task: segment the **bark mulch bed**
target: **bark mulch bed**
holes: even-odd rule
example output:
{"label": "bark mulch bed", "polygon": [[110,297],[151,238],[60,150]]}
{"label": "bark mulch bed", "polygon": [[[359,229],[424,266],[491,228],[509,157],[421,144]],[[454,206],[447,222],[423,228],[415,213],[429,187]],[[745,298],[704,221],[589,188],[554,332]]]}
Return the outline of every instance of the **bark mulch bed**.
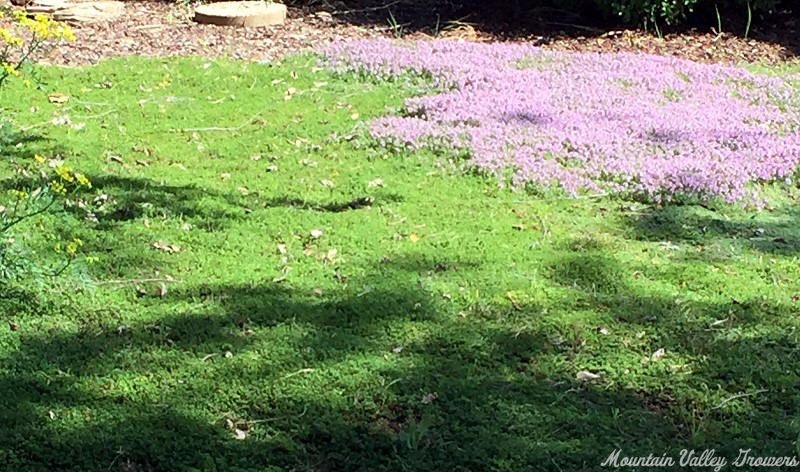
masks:
{"label": "bark mulch bed", "polygon": [[[399,32],[380,22],[358,22],[347,14],[333,13],[306,8],[290,7],[287,22],[282,26],[257,28],[240,28],[198,24],[192,21],[193,6],[157,1],[128,2],[126,15],[116,20],[102,23],[72,25],[78,41],[57,46],[43,62],[73,66],[94,63],[106,57],[133,55],[158,56],[196,55],[254,60],[270,60],[340,39],[394,37]],[[435,34],[418,29],[402,36],[407,40],[429,39],[440,37],[479,41],[529,41],[546,48],[561,50],[602,52],[631,51],[673,55],[697,61],[734,63],[749,62],[777,63],[792,59],[794,52],[786,41],[745,39],[732,35],[692,31],[678,34],[669,34],[661,38],[640,31],[622,30],[601,33],[593,31],[585,36],[560,32],[539,35],[533,34],[496,34],[462,22],[449,22]],[[790,37],[798,37],[792,25],[782,25],[780,30]]]}

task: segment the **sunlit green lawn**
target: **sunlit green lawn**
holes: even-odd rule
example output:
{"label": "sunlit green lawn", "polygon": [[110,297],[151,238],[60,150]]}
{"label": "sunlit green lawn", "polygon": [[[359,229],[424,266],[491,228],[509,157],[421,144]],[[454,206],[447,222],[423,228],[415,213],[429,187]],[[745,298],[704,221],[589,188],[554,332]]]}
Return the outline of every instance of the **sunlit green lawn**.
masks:
{"label": "sunlit green lawn", "polygon": [[[201,60],[114,60],[86,69],[41,69],[41,90],[16,84],[2,91],[3,115],[25,130],[25,143],[5,142],[5,162],[57,154],[90,177],[94,188],[82,197],[93,206],[97,222],[84,220],[80,212],[52,213],[21,228],[15,236],[45,258],[59,239],[80,237],[84,254],[99,259],[84,268],[95,282],[45,281],[59,289],[5,286],[0,310],[0,469],[12,471],[278,471],[594,470],[617,447],[629,455],[677,455],[682,448],[710,449],[734,459],[740,447],[770,456],[797,455],[800,402],[799,282],[800,213],[792,193],[773,191],[775,208],[758,212],[730,207],[654,206],[617,199],[571,199],[512,192],[440,155],[389,152],[372,146],[363,131],[366,120],[397,109],[417,85],[331,76],[307,56],[276,65]],[[67,95],[65,103],[50,103],[52,92]]]}

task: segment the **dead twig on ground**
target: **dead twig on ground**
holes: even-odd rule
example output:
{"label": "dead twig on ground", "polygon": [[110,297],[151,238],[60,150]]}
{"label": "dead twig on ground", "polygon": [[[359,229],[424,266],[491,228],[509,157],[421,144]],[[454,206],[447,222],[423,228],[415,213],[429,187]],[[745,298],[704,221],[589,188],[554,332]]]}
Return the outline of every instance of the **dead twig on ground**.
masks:
{"label": "dead twig on ground", "polygon": [[255,124],[262,120],[258,114],[252,117],[245,122],[238,126],[232,127],[206,127],[184,128],[172,128],[168,131],[174,133],[201,132],[232,132],[239,131],[247,126]]}
{"label": "dead twig on ground", "polygon": [[763,393],[768,392],[768,389],[760,389],[750,393],[742,393],[736,394],[724,400],[710,410],[720,409],[722,407],[726,404],[736,399],[748,397],[757,395]]}

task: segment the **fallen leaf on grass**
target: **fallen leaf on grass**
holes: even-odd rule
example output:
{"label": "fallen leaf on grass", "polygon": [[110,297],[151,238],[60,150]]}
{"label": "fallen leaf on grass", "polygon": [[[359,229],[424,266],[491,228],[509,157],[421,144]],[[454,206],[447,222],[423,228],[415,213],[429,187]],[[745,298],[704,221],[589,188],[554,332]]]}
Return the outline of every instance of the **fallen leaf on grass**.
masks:
{"label": "fallen leaf on grass", "polygon": [[52,124],[56,126],[67,125],[72,123],[70,117],[67,115],[61,115],[54,117],[51,121]]}
{"label": "fallen leaf on grass", "polygon": [[65,103],[69,100],[69,96],[66,95],[62,93],[52,93],[48,95],[48,101],[51,103],[57,104],[61,104]]}
{"label": "fallen leaf on grass", "polygon": [[377,178],[368,182],[367,186],[370,188],[378,187],[382,187],[384,186],[384,182],[382,178]]}
{"label": "fallen leaf on grass", "polygon": [[651,356],[651,360],[657,360],[662,358],[665,356],[666,352],[664,348],[660,348],[654,352]]}
{"label": "fallen leaf on grass", "polygon": [[277,247],[278,253],[284,255],[282,254],[286,254],[288,251],[287,246],[284,244],[278,244]]}
{"label": "fallen leaf on grass", "polygon": [[522,309],[521,305],[519,303],[512,292],[507,292],[506,295],[512,305],[513,308],[517,311],[521,311]]}
{"label": "fallen leaf on grass", "polygon": [[311,238],[316,239],[320,238],[323,234],[323,231],[319,229],[312,229],[309,234],[310,234]]}
{"label": "fallen leaf on grass", "polygon": [[277,276],[271,280],[274,283],[280,283],[286,280],[291,269],[292,268],[288,266],[284,266],[281,270],[281,275]]}
{"label": "fallen leaf on grass", "polygon": [[601,379],[601,375],[584,370],[577,373],[576,376],[577,380],[584,382],[588,382],[595,381]]}
{"label": "fallen leaf on grass", "polygon": [[247,438],[249,430],[249,425],[243,421],[239,421],[235,422],[228,418],[225,421],[227,429],[233,432],[235,439],[240,440],[244,440]]}
{"label": "fallen leaf on grass", "polygon": [[432,392],[423,396],[421,402],[424,404],[429,404],[438,399],[438,395],[436,392]]}
{"label": "fallen leaf on grass", "polygon": [[332,188],[335,186],[334,182],[328,179],[322,179],[320,182],[321,185],[328,188]]}
{"label": "fallen leaf on grass", "polygon": [[338,254],[338,250],[334,248],[330,248],[327,252],[325,256],[325,262],[329,263],[333,263],[336,259]]}
{"label": "fallen leaf on grass", "polygon": [[177,245],[171,244],[166,243],[162,241],[158,241],[152,244],[152,246],[154,249],[169,253],[177,253],[181,251],[181,247]]}

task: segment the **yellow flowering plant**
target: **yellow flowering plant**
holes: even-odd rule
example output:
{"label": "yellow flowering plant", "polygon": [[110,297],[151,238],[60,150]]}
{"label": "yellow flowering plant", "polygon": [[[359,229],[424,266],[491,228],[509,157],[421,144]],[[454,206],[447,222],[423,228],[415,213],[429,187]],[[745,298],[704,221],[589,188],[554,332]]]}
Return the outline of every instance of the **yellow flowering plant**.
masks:
{"label": "yellow flowering plant", "polygon": [[[37,154],[33,159],[14,165],[17,183],[7,192],[7,206],[0,206],[0,279],[17,278],[22,271],[19,261],[23,258],[18,248],[12,247],[16,242],[11,233],[15,226],[50,210],[59,203],[64,207],[70,206],[73,196],[92,188],[91,180],[83,174],[76,171],[59,159],[48,159]],[[83,243],[78,239],[73,239],[64,243],[60,242],[55,245],[55,252],[66,260],[57,270],[49,271],[50,275],[58,275],[68,268],[76,258]]]}
{"label": "yellow flowering plant", "polygon": [[[25,159],[21,163],[6,156],[14,172],[8,192],[0,206],[0,280],[20,277],[22,273],[39,272],[38,256],[33,253],[26,253],[17,239],[13,237],[15,227],[30,219],[49,211],[57,204],[69,206],[71,195],[91,187],[91,183],[86,176],[75,171],[60,159],[50,159],[38,155],[31,159]],[[42,14],[30,17],[23,11],[0,7],[0,89],[9,78],[22,76],[24,66],[37,62],[49,48],[62,41],[73,41],[75,37],[69,26]],[[53,276],[62,273],[76,258],[82,243],[78,238],[56,245],[56,252],[66,257],[66,261],[58,270],[48,272]],[[3,123],[2,128],[7,132],[8,123]]]}
{"label": "yellow flowering plant", "polygon": [[[7,181],[12,182],[6,196],[0,200],[0,280],[14,279],[31,272],[40,273],[42,268],[38,256],[31,252],[26,252],[14,237],[14,228],[26,221],[50,210],[55,206],[69,207],[72,203],[72,196],[84,190],[91,188],[92,184],[86,176],[76,171],[59,159],[50,159],[36,154],[33,159],[25,158],[20,162],[5,155],[15,175]],[[67,24],[55,21],[47,15],[28,16],[24,11],[0,7],[0,88],[11,78],[21,77],[24,67],[39,60],[49,48],[62,41],[71,41],[76,38]],[[61,259],[67,260],[58,269],[46,271],[51,275],[61,274],[76,259],[82,243],[78,238],[56,244],[55,251]],[[1,125],[6,130],[8,123]]]}
{"label": "yellow flowering plant", "polygon": [[75,37],[71,29],[67,24],[55,21],[47,15],[37,14],[32,18],[28,17],[24,11],[16,10],[10,12],[6,10],[0,10],[0,20],[10,19],[11,21],[2,21],[0,28],[0,87],[8,78],[19,76],[24,65],[37,60],[39,55],[47,48],[61,41],[73,41]]}

